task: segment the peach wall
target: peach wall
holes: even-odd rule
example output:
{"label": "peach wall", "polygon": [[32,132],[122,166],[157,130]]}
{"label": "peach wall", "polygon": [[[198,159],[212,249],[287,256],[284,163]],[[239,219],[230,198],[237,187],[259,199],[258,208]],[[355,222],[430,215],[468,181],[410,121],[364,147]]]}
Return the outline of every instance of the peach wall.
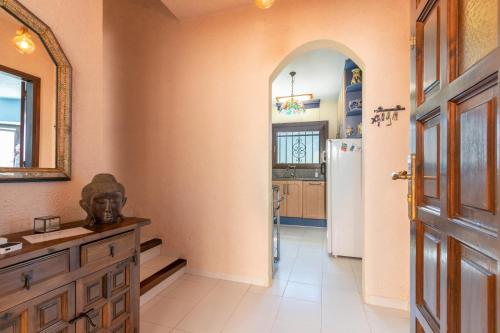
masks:
{"label": "peach wall", "polygon": [[102,67],[103,44],[102,39],[102,0],[22,0],[20,1],[52,28],[73,67],[73,134],[72,138],[73,156],[72,181],[66,182],[22,183],[0,183],[0,234],[18,231],[32,228],[33,217],[49,214],[61,215],[64,221],[80,219],[85,216],[78,204],[81,189],[95,173],[105,171],[111,167],[102,152],[102,147],[107,141],[103,131],[103,123],[102,88],[103,84]]}
{"label": "peach wall", "polygon": [[[217,14],[179,22],[155,0],[105,0],[105,46],[112,45],[113,50],[105,54],[105,79],[113,84],[106,96],[112,113],[122,112],[127,115],[116,124],[123,134],[117,137],[122,151],[112,155],[130,189],[129,196],[136,213],[151,215],[159,231],[167,240],[168,251],[187,258],[192,271],[214,276],[262,284],[268,283],[269,274],[270,190],[270,83],[273,73],[286,65],[283,60],[291,54],[306,51],[307,46],[334,45],[364,66],[364,105],[368,111],[380,106],[409,105],[409,2],[402,0],[359,1],[323,0],[299,0],[279,1],[268,11],[260,11],[251,5]],[[364,292],[366,301],[377,304],[406,308],[409,296],[409,223],[406,215],[405,184],[390,182],[390,171],[405,169],[408,143],[408,113],[402,113],[399,121],[392,126],[379,128],[369,125],[370,111],[364,114],[365,157],[364,162],[365,259],[364,264]],[[316,40],[337,42],[331,43],[307,44]]]}
{"label": "peach wall", "polygon": [[0,9],[0,51],[1,57],[0,64],[40,78],[41,85],[40,100],[40,133],[39,156],[39,166],[45,168],[55,168],[55,119],[56,97],[56,67],[47,51],[38,36],[34,33],[30,32],[36,48],[34,53],[30,54],[22,54],[17,51],[12,42],[13,37],[16,35],[16,30],[20,28],[21,24],[12,16],[2,9]]}

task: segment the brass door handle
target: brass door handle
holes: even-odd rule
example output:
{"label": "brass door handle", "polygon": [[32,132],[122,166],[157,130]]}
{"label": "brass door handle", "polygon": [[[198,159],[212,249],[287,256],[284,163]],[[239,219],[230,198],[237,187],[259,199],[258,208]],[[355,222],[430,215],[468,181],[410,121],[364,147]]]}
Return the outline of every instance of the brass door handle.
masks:
{"label": "brass door handle", "polygon": [[405,170],[397,172],[392,172],[392,180],[410,180],[409,189],[409,193],[407,194],[408,206],[408,213],[410,220],[415,220],[417,217],[417,198],[416,177],[417,173],[416,158],[416,154],[411,154],[408,159],[411,172],[410,174]]}
{"label": "brass door handle", "polygon": [[411,174],[407,174],[409,173],[405,170],[401,171],[392,173],[392,180],[411,180],[412,176]]}

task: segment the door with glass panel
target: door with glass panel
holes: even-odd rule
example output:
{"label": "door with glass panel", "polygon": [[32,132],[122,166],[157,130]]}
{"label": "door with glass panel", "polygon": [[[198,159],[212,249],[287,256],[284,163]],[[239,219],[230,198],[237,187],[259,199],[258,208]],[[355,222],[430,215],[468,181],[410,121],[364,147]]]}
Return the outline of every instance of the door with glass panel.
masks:
{"label": "door with glass panel", "polygon": [[412,144],[411,175],[396,174],[395,178],[410,179],[410,209],[412,237],[411,252],[411,308],[412,332],[437,332],[490,333],[499,332],[500,305],[499,268],[500,252],[499,227],[500,200],[499,149],[500,145],[498,101],[499,90],[498,73],[500,66],[500,50],[498,46],[500,0],[413,0],[411,4],[412,16],[412,123],[411,130]]}
{"label": "door with glass panel", "polygon": [[13,168],[31,168],[39,166],[40,115],[39,108],[40,96],[39,92],[40,84],[40,78],[0,65],[0,167]]}

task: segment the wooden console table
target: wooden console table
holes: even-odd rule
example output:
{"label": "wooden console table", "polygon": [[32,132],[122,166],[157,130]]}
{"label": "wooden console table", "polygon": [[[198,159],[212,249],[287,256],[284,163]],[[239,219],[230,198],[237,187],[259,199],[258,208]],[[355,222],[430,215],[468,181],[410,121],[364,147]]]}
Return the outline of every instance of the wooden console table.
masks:
{"label": "wooden console table", "polygon": [[[16,333],[41,332],[45,333],[100,332],[139,332],[140,279],[139,274],[140,246],[140,227],[150,224],[150,220],[139,218],[126,218],[122,223],[109,225],[97,225],[89,228],[93,233],[34,244],[23,241],[22,237],[34,232],[23,232],[4,236],[11,242],[16,241],[24,242],[22,250],[0,256],[0,333],[9,332]],[[62,224],[63,229],[85,226],[84,222]]]}

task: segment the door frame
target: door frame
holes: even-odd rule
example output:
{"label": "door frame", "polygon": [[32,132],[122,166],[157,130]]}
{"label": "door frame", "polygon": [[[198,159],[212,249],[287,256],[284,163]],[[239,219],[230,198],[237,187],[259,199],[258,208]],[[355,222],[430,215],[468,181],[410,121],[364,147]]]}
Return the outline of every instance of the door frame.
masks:
{"label": "door frame", "polygon": [[[268,100],[272,99],[272,83],[283,69],[297,57],[308,52],[320,49],[329,49],[343,54],[348,58],[352,59],[361,69],[364,77],[366,74],[366,68],[365,64],[359,56],[349,47],[337,41],[324,39],[307,42],[296,48],[282,59],[269,76],[268,89]],[[268,162],[267,196],[268,208],[268,226],[267,235],[268,239],[267,244],[268,285],[271,285],[273,280],[273,224],[273,218],[272,197],[273,199],[272,184],[273,156],[272,145],[273,140],[272,119],[272,100],[268,108]],[[365,197],[365,180],[364,164],[362,164],[362,198]],[[364,267],[362,267],[362,283],[363,287],[362,293],[364,296]],[[367,122],[363,122],[362,127],[362,132],[366,133]],[[362,95],[362,103],[365,103],[365,94]],[[362,85],[363,92],[365,87],[365,83],[363,80]],[[364,211],[363,211],[363,226],[365,222]]]}

